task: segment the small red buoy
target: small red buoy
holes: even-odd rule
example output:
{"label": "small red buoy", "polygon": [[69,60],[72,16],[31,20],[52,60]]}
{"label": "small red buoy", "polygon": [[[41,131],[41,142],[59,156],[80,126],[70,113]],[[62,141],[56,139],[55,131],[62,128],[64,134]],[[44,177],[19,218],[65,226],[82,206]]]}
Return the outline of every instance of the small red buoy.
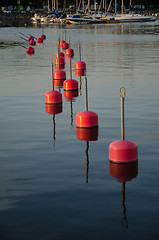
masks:
{"label": "small red buoy", "polygon": [[69,47],[69,43],[65,42],[62,44],[62,49],[68,49]]}
{"label": "small red buoy", "polygon": [[45,93],[45,104],[61,104],[62,102],[62,94],[58,91],[51,90],[53,91],[49,91]]}
{"label": "small red buoy", "polygon": [[119,182],[123,182],[130,181],[134,178],[136,178],[138,174],[138,162],[136,162],[129,164],[118,164],[110,162],[109,163],[109,171],[110,175],[117,179]]}
{"label": "small red buoy", "polygon": [[66,56],[71,56],[69,55],[74,56],[74,49],[69,48],[68,47],[65,51]]}
{"label": "small red buoy", "polygon": [[79,77],[83,76],[86,76],[86,70],[84,69],[75,69],[75,75],[77,76],[81,76]]}
{"label": "small red buoy", "polygon": [[32,36],[31,35],[28,39],[28,41],[33,40],[34,40],[34,37]]}
{"label": "small red buoy", "polygon": [[90,111],[85,111],[81,112],[80,111],[77,115],[76,113],[76,127],[81,128],[88,128],[97,127],[98,125],[98,114],[94,112]]}
{"label": "small red buoy", "polygon": [[126,140],[117,140],[119,141],[112,142],[109,146],[109,161],[111,161],[117,163],[125,163],[134,162],[138,160],[138,148],[136,143]]}
{"label": "small red buoy", "polygon": [[[60,52],[60,57],[61,57],[65,58],[65,54],[62,52]],[[56,58],[58,58],[58,51],[55,55]]]}
{"label": "small red buoy", "polygon": [[78,90],[78,81],[77,81],[73,79],[67,79],[69,80],[65,80],[63,84],[63,87],[65,91],[71,91]]}
{"label": "small red buoy", "polygon": [[56,57],[54,61],[55,64],[55,68],[58,69],[58,65],[61,65],[59,66],[61,70],[62,67],[62,70],[65,66],[65,59],[62,57]]}
{"label": "small red buoy", "polygon": [[31,55],[35,53],[34,48],[33,48],[30,46],[29,46],[26,51],[27,54]]}
{"label": "small red buoy", "polygon": [[40,36],[37,40],[37,43],[43,43],[43,40]]}
{"label": "small red buoy", "polygon": [[46,39],[46,35],[44,34],[42,34],[41,37],[42,40],[45,40]]}
{"label": "small red buoy", "polygon": [[87,141],[97,141],[98,139],[98,127],[94,127],[96,128],[76,128],[76,135],[77,139]]}
{"label": "small red buoy", "polygon": [[51,115],[53,115],[58,114],[62,112],[62,103],[58,104],[54,104],[50,105],[51,104],[45,104],[45,112]]}
{"label": "small red buoy", "polygon": [[29,45],[34,46],[32,45],[36,45],[36,42],[34,40],[30,40]]}
{"label": "small red buoy", "polygon": [[63,70],[57,70],[53,72],[53,76],[54,80],[64,80],[62,81],[66,80],[66,72]]}
{"label": "small red buoy", "polygon": [[75,63],[75,70],[85,70],[86,68],[86,63],[82,61],[79,61]]}
{"label": "small red buoy", "polygon": [[61,40],[60,43],[60,47],[64,46],[63,45],[64,42],[65,44],[65,40]]}

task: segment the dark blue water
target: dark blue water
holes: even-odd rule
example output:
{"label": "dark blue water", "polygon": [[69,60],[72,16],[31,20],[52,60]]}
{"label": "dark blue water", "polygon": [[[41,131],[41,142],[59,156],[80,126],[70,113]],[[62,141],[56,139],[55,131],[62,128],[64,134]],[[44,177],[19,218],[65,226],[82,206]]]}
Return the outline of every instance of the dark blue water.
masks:
{"label": "dark blue water", "polygon": [[[72,104],[73,118],[71,118],[71,104],[63,98],[63,112],[55,116],[55,120],[53,123],[53,116],[45,112],[44,94],[51,89],[51,75],[50,58],[54,59],[57,48],[58,37],[62,30],[62,26],[52,25],[45,28],[46,39],[44,43],[35,47],[35,55],[31,56],[26,55],[25,49],[19,46],[0,48],[0,186],[0,238],[4,240],[75,239],[145,239],[159,239],[159,209],[158,205],[159,199],[158,183],[159,179],[159,126],[158,122],[159,116],[159,83],[158,79],[159,57],[159,21],[151,23],[104,25],[66,26],[67,38],[70,31],[71,45],[75,52],[75,56],[72,60],[72,76],[79,81],[79,77],[74,75],[74,64],[78,59],[78,41],[81,41],[82,60],[86,62],[87,66],[89,109],[98,113],[99,121],[99,135],[97,141],[90,141],[88,152],[86,141],[81,141],[76,138],[76,114],[84,109],[84,85],[82,76],[82,84],[81,93]],[[111,175],[109,171],[109,155],[108,148],[110,143],[120,138],[120,98],[119,91],[120,87],[126,87],[125,109],[126,139],[137,143],[139,152],[138,169],[137,177],[123,184]],[[22,42],[18,32],[39,36],[42,31],[40,27],[4,28],[0,30],[0,40]],[[69,65],[67,59],[65,70],[69,79]]]}

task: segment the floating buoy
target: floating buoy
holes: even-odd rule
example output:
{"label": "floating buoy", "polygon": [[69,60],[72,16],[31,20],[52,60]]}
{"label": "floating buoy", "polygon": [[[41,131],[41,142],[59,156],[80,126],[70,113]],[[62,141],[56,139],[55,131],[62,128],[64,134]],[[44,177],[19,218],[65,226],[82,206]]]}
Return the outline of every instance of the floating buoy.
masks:
{"label": "floating buoy", "polygon": [[37,43],[43,43],[43,40],[40,36],[37,40]]}
{"label": "floating buoy", "polygon": [[70,102],[70,101],[74,102],[76,97],[78,97],[78,90],[73,90],[75,91],[64,91],[64,96],[66,100],[66,102]]}
{"label": "floating buoy", "polygon": [[34,40],[34,37],[33,36],[29,36],[28,41]]}
{"label": "floating buoy", "polygon": [[[65,58],[65,54],[62,52],[60,52],[60,57],[61,57]],[[55,55],[56,58],[58,58],[58,51]]]}
{"label": "floating buoy", "polygon": [[67,49],[69,48],[69,43],[65,42],[62,44],[62,49],[66,50]]}
{"label": "floating buoy", "polygon": [[60,56],[61,57],[56,57],[54,61],[55,65],[55,67],[57,70],[59,66],[59,69],[64,69],[65,65],[65,59],[64,58]]}
{"label": "floating buoy", "polygon": [[45,93],[45,104],[61,104],[62,102],[62,94],[58,91],[54,91],[54,86],[53,71],[53,63],[51,64],[51,68],[52,84],[52,91],[49,91]]}
{"label": "floating buoy", "polygon": [[45,104],[45,112],[51,115],[53,115],[58,114],[62,112],[62,103],[58,104],[54,104],[50,105],[51,104]]}
{"label": "floating buoy", "polygon": [[[124,106],[125,92],[125,88],[120,88],[121,109],[121,140],[120,140],[113,142],[109,145],[109,161],[116,163],[129,163],[133,162],[138,161],[138,147],[136,143],[126,140],[125,141],[125,136],[124,117]],[[124,92],[121,91],[124,90]]]}
{"label": "floating buoy", "polygon": [[88,111],[88,104],[87,83],[87,79],[85,76],[84,80],[85,84],[85,111],[81,112],[79,112],[76,116],[76,127],[81,128],[87,128],[98,127],[98,114],[92,111]]}
{"label": "floating buoy", "polygon": [[86,63],[82,61],[77,61],[79,62],[75,62],[75,71],[78,70],[86,70]]}
{"label": "floating buoy", "polygon": [[70,54],[72,58],[74,55],[74,49],[68,48],[67,48],[65,52],[66,56],[70,56]]}
{"label": "floating buoy", "polygon": [[26,51],[27,54],[31,55],[35,53],[34,48],[30,46],[29,46]]}
{"label": "floating buoy", "polygon": [[60,43],[60,47],[64,46],[63,45],[64,42],[65,44],[65,40],[61,40]]}
{"label": "floating buoy", "polygon": [[46,35],[44,34],[42,34],[41,37],[42,40],[45,40],[46,39]]}
{"label": "floating buoy", "polygon": [[36,45],[36,42],[34,40],[30,40],[29,45],[34,46],[32,45]]}
{"label": "floating buoy", "polygon": [[111,162],[109,162],[109,172],[112,177],[116,178],[119,182],[123,182],[130,181],[134,178],[136,178],[138,174],[138,162],[136,162],[129,164],[118,164]]}
{"label": "floating buoy", "polygon": [[97,141],[98,139],[98,127],[90,128],[78,128],[77,126],[76,131],[76,135],[77,139],[87,141]]}
{"label": "floating buoy", "polygon": [[63,83],[65,79],[66,81],[66,72],[63,70],[57,70],[53,72],[54,84],[55,87],[59,89],[63,87]]}
{"label": "floating buoy", "polygon": [[77,81],[73,79],[72,78],[71,62],[71,56],[69,56],[70,58],[69,65],[70,75],[70,79],[65,80],[63,86],[64,91],[77,91],[78,89],[78,81]]}

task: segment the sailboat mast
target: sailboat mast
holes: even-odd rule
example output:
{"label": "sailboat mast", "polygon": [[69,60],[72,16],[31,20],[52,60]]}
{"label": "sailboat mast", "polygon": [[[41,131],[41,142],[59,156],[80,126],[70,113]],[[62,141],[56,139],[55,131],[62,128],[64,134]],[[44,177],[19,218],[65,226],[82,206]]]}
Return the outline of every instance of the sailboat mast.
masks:
{"label": "sailboat mast", "polygon": [[123,5],[123,0],[122,1],[121,10],[121,14],[123,14],[123,7],[124,3]]}

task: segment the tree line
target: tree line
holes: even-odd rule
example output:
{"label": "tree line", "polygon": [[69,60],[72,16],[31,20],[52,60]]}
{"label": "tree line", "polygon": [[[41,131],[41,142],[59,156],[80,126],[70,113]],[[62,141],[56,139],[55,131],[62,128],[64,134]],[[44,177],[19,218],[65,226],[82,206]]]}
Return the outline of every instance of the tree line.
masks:
{"label": "tree line", "polygon": [[[20,0],[20,5],[22,5],[25,10],[27,6],[29,6],[33,9],[42,9],[44,5],[48,5],[48,0]],[[131,4],[134,5],[144,5],[147,10],[150,10],[155,9],[155,10],[159,9],[159,1],[157,0],[131,0]],[[78,5],[80,1],[78,0],[58,0],[59,5],[59,9],[63,9],[65,4],[67,9],[70,5],[74,5],[76,7],[77,3]],[[17,0],[0,0],[0,7],[7,7],[10,5],[16,6],[17,4]],[[129,8],[129,6],[130,0],[124,0],[124,4],[125,8]],[[108,7],[110,0],[104,0],[104,1]],[[119,6],[120,5],[122,0],[116,0]],[[52,0],[49,0],[50,6],[51,8],[52,4]],[[92,5],[94,4],[94,0],[90,0],[90,1]],[[101,0],[96,0],[97,3],[100,4]],[[87,4],[89,0],[85,0],[85,4]],[[114,1],[115,0],[112,0],[112,4]],[[82,0],[81,1],[82,3]]]}

